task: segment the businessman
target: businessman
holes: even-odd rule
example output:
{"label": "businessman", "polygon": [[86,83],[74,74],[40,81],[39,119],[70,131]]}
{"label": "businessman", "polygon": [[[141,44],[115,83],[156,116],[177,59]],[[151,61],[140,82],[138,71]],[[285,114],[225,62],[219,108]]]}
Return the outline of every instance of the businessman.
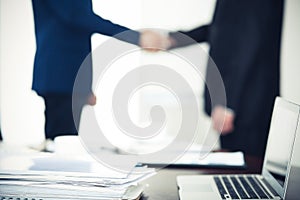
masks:
{"label": "businessman", "polygon": [[[142,33],[135,31],[131,31],[127,28],[123,26],[115,24],[95,14],[92,9],[92,0],[32,0],[35,25],[36,45],[36,51],[34,63],[33,81],[32,88],[44,99],[45,105],[45,129],[46,139],[54,139],[56,136],[70,134],[76,136],[82,107],[87,103],[93,105],[96,103],[96,98],[91,89],[91,79],[80,93],[76,101],[73,106],[76,106],[74,115],[76,124],[74,122],[72,111],[72,91],[75,79],[80,66],[85,58],[91,51],[91,34],[96,33],[111,36],[121,33],[125,31],[130,31],[126,34],[116,38],[133,44],[139,45],[144,48],[155,49],[151,47],[159,46],[160,39],[160,35],[150,31],[145,31]],[[88,69],[89,73],[93,73],[91,64]]]}
{"label": "businessman", "polygon": [[[279,95],[279,63],[281,30],[283,9],[283,0],[266,0],[262,1],[258,0],[229,0],[223,1],[217,1],[212,23],[207,25],[196,28],[190,31],[182,31],[182,33],[187,35],[198,42],[208,42],[210,45],[210,55],[216,64],[224,82],[227,98],[227,105],[211,105],[209,90],[205,87],[205,110],[212,118],[212,122],[215,129],[221,133],[221,147],[230,150],[241,150],[248,154],[260,156],[264,155],[273,105],[275,97]],[[178,32],[170,33],[170,40],[173,44],[173,47],[178,47],[190,45],[190,41],[184,40]],[[214,80],[210,65],[214,64],[209,61],[207,67],[206,84],[214,84]],[[219,91],[212,91],[216,93]]]}

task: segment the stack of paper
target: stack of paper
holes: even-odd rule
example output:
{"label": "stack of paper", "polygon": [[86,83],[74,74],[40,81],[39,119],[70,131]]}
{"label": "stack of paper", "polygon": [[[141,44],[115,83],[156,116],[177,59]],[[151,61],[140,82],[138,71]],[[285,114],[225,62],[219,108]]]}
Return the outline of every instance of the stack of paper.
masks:
{"label": "stack of paper", "polygon": [[143,168],[137,168],[125,178],[110,177],[112,178],[104,177],[99,177],[94,174],[86,173],[57,172],[35,171],[28,171],[24,172],[16,171],[4,171],[0,172],[0,194],[14,197],[18,195],[22,197],[27,196],[39,198],[54,198],[59,199],[63,198],[80,199],[137,199],[136,195],[140,195],[143,188],[136,183],[140,182],[156,173],[152,170],[143,170]]}
{"label": "stack of paper", "polygon": [[22,197],[23,198],[28,197],[38,199],[124,199],[136,199],[143,192],[143,187],[138,185],[139,182],[155,174],[155,170],[144,167],[136,167],[133,165],[131,170],[126,172],[117,171],[103,165],[92,158],[87,156],[68,157],[47,153],[20,153],[14,154],[0,154],[0,198],[4,195],[7,199],[11,197],[16,198]]}

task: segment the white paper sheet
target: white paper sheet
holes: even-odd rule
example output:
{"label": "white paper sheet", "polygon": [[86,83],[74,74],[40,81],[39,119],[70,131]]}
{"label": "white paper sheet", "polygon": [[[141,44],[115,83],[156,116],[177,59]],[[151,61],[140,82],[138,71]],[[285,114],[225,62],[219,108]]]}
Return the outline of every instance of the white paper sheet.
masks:
{"label": "white paper sheet", "polygon": [[156,165],[167,165],[171,164],[175,165],[194,166],[203,166],[230,167],[244,167],[245,165],[244,155],[243,152],[214,152],[207,154],[204,156],[198,152],[192,151],[187,151],[183,156],[171,163],[158,162],[152,163],[151,162],[147,163],[143,163],[143,164]]}

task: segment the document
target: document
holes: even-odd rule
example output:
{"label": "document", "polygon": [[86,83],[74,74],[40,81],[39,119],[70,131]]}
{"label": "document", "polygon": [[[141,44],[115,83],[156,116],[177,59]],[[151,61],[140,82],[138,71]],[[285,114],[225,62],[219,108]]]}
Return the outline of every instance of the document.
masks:
{"label": "document", "polygon": [[147,167],[135,167],[136,162],[130,171],[124,172],[113,170],[88,156],[80,157],[64,157],[50,153],[16,153],[6,154],[2,153],[0,157],[0,194],[8,198],[14,198],[27,197],[39,199],[110,199],[137,199],[142,194],[143,186],[138,183],[156,174],[155,170]]}
{"label": "document", "polygon": [[152,166],[157,166],[164,165],[175,166],[196,167],[200,167],[233,168],[242,168],[246,167],[244,156],[243,152],[213,152],[206,154],[202,154],[198,152],[192,151],[187,151],[179,158],[173,162],[171,163],[157,162],[155,163],[151,162],[147,163],[142,163],[140,164],[145,164],[151,167]]}
{"label": "document", "polygon": [[129,174],[127,178],[104,178],[92,176],[87,173],[48,172],[44,171],[28,171],[24,172],[16,171],[4,171],[0,172],[0,194],[5,195],[22,195],[26,194],[27,196],[41,198],[67,198],[74,199],[74,197],[81,199],[135,199],[143,192],[143,186],[138,185],[139,182],[155,174],[154,170],[151,172],[148,168],[145,174],[141,173],[143,168],[138,168],[139,173],[135,173]]}

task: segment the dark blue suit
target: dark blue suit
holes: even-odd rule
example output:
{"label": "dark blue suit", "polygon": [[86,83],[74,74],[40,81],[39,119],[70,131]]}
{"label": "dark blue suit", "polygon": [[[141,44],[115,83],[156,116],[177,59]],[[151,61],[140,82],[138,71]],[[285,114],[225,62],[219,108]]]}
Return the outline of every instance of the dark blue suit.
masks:
{"label": "dark blue suit", "polygon": [[[128,28],[115,24],[98,16],[93,13],[91,0],[33,0],[33,7],[35,24],[36,42],[37,49],[36,52],[34,66],[33,89],[40,94],[55,93],[71,94],[75,77],[80,66],[85,57],[91,52],[91,45],[90,38],[93,33],[100,33],[105,35],[112,36],[128,30]],[[139,39],[139,34],[133,31],[130,38],[124,38],[124,40],[137,44]]]}
{"label": "dark blue suit", "polygon": [[[221,136],[221,143],[222,147],[230,150],[242,150],[248,154],[252,154],[260,156],[264,155],[272,112],[275,97],[279,95],[279,65],[282,17],[283,11],[283,0],[219,0],[217,2],[212,23],[186,32],[182,32],[198,42],[208,42],[210,45],[210,55],[218,67],[224,83],[227,97],[227,106],[235,111],[235,128],[233,132],[225,136]],[[214,85],[216,81],[211,67],[212,62],[209,60],[207,69],[206,80],[207,84]],[[210,115],[214,105],[211,105],[211,98],[207,88],[205,88],[205,110]],[[177,33],[171,33],[171,35],[178,43],[177,47],[188,45],[192,42],[185,40]],[[211,93],[219,94],[218,88]],[[224,104],[221,102],[214,102],[217,104]]]}
{"label": "dark blue suit", "polygon": [[[74,129],[74,124],[68,125],[74,121],[70,119],[72,112],[72,104],[71,97],[75,79],[80,66],[85,58],[91,51],[91,43],[90,38],[93,33],[98,33],[110,36],[129,30],[128,28],[115,24],[96,15],[92,10],[92,4],[91,0],[32,0],[35,24],[36,44],[36,51],[34,65],[33,83],[32,87],[37,93],[45,98],[46,110],[46,136],[52,138],[58,133],[78,132]],[[120,39],[134,44],[138,44],[139,38],[139,32],[132,31],[125,37]],[[86,94],[91,93],[91,79],[84,89]],[[55,121],[51,122],[48,119],[54,115]],[[64,99],[64,105],[60,104],[60,99]],[[92,65],[88,70],[92,73]],[[46,98],[51,97],[51,102]],[[68,116],[64,116],[64,113],[68,113]],[[47,125],[51,130],[47,131]],[[56,111],[53,109],[61,109]],[[59,129],[63,126],[67,127]],[[53,97],[55,100],[53,103]]]}

